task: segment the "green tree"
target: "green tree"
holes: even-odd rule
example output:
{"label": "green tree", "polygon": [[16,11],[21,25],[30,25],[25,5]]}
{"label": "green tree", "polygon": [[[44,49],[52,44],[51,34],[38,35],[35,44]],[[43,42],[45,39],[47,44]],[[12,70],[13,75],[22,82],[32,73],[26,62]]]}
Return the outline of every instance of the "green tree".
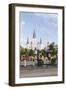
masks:
{"label": "green tree", "polygon": [[43,49],[39,52],[42,54],[40,55],[47,56],[47,53],[45,49]]}
{"label": "green tree", "polygon": [[49,45],[49,49],[51,52],[51,54],[52,56],[57,55],[58,49],[58,47],[54,42]]}
{"label": "green tree", "polygon": [[34,56],[34,50],[30,49],[29,51],[29,55],[32,56]]}
{"label": "green tree", "polygon": [[24,48],[20,48],[20,55],[23,55],[25,53],[25,49]]}
{"label": "green tree", "polygon": [[52,43],[49,45],[49,49],[51,52],[51,56],[53,57],[51,61],[51,64],[54,64],[57,58],[58,49],[58,45],[54,43]]}
{"label": "green tree", "polygon": [[26,48],[20,48],[20,55],[24,55],[25,54],[26,55],[27,53],[28,55],[30,50]]}

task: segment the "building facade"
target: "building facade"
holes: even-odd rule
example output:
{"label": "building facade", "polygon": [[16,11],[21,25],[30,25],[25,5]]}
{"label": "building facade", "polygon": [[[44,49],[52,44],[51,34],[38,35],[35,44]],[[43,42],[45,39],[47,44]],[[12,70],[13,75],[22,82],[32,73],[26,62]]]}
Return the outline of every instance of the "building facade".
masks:
{"label": "building facade", "polygon": [[36,49],[40,49],[41,51],[42,47],[42,41],[41,37],[39,41],[37,41],[37,38],[35,30],[34,29],[32,37],[32,41],[29,41],[29,37],[27,37],[26,48],[34,50]]}

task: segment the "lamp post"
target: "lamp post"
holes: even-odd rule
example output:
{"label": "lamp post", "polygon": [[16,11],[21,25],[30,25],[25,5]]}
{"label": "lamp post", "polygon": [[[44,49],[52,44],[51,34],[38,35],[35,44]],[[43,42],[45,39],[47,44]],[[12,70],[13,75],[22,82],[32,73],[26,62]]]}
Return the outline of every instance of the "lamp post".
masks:
{"label": "lamp post", "polygon": [[36,53],[34,53],[37,61],[38,63],[39,56],[38,49],[35,48],[34,52]]}
{"label": "lamp post", "polygon": [[34,49],[35,52],[35,55],[37,55],[37,49],[35,47],[35,51]]}
{"label": "lamp post", "polygon": [[50,60],[51,58],[51,54],[52,50],[50,50],[49,45],[49,41],[47,44],[46,50],[48,59]]}

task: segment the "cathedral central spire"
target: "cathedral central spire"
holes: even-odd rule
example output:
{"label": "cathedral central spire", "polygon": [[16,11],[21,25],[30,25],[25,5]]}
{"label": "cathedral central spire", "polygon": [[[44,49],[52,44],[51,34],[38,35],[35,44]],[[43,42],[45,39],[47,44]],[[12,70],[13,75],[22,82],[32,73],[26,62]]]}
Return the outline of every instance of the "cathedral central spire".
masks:
{"label": "cathedral central spire", "polygon": [[36,38],[36,35],[35,30],[34,28],[33,34],[33,38]]}
{"label": "cathedral central spire", "polygon": [[34,28],[32,36],[32,40],[29,41],[29,37],[27,37],[26,48],[34,50],[36,49],[40,49],[41,50],[43,48],[41,36],[39,41],[38,41],[36,36],[36,32]]}

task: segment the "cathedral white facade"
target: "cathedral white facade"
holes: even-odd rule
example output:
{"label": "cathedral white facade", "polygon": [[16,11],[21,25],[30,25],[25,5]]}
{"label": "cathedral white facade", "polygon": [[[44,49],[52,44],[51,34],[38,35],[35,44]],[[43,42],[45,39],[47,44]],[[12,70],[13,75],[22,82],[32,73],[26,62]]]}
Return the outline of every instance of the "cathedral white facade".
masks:
{"label": "cathedral white facade", "polygon": [[31,42],[30,40],[29,42],[29,37],[27,38],[26,47],[26,48],[34,50],[36,49],[40,49],[41,51],[42,47],[43,43],[42,45],[42,41],[41,37],[39,41],[37,41],[36,33],[34,29],[33,33]]}

